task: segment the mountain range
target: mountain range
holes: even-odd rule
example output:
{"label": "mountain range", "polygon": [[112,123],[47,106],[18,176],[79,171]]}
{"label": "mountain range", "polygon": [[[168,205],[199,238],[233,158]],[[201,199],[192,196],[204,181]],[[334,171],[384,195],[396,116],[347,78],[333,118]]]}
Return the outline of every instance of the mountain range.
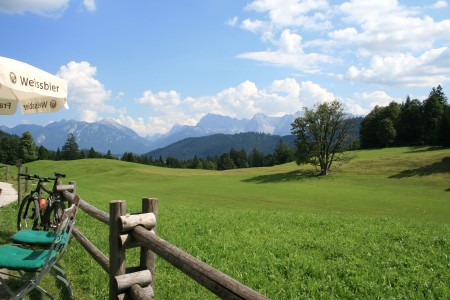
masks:
{"label": "mountain range", "polygon": [[42,145],[50,150],[56,150],[64,145],[69,133],[73,134],[80,149],[88,149],[92,147],[98,152],[105,153],[109,151],[114,154],[120,155],[127,151],[137,154],[145,154],[157,149],[162,148],[185,139],[201,137],[217,134],[235,134],[249,132],[254,132],[280,136],[290,135],[291,124],[301,113],[296,113],[278,117],[272,117],[257,113],[252,119],[238,119],[226,116],[214,114],[206,114],[195,126],[175,125],[167,134],[142,137],[129,128],[109,119],[91,123],[81,121],[67,120],[52,123],[45,126],[26,124],[19,125],[11,128],[1,125],[0,130],[10,134],[20,136],[27,131],[31,133],[37,145]]}

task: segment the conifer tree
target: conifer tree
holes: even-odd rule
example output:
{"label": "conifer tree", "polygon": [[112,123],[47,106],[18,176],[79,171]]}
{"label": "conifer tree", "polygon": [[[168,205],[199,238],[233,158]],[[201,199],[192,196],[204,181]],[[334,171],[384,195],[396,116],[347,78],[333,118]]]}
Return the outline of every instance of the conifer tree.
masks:
{"label": "conifer tree", "polygon": [[30,132],[29,133],[28,131],[23,133],[21,138],[20,141],[20,155],[24,163],[29,162],[31,162],[37,160],[38,156],[38,152],[32,136]]}
{"label": "conifer tree", "polygon": [[66,143],[63,146],[61,152],[62,159],[67,160],[74,160],[79,158],[78,145],[73,134],[69,133],[67,137]]}

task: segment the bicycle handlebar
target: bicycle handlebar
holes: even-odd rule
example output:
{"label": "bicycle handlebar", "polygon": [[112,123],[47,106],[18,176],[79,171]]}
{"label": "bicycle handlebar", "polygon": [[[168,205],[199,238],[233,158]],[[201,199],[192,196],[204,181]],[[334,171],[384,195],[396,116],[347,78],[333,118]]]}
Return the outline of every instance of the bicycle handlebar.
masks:
{"label": "bicycle handlebar", "polygon": [[18,175],[25,178],[25,180],[31,180],[38,179],[38,181],[43,182],[50,182],[50,178],[46,177],[42,177],[36,174],[32,175],[26,174],[21,174],[21,173]]}
{"label": "bicycle handlebar", "polygon": [[54,173],[56,178],[60,178],[60,177],[64,178],[67,176],[65,174],[57,172]]}
{"label": "bicycle handlebar", "polygon": [[51,180],[55,181],[55,185],[56,184],[56,180],[62,177],[63,178],[65,178],[66,175],[62,173],[59,173],[55,172],[55,177],[53,178],[48,177],[49,180]]}
{"label": "bicycle handlebar", "polygon": [[19,177],[20,176],[25,178],[25,180],[30,180],[37,179],[42,182],[49,182],[52,180],[56,180],[59,178],[65,178],[66,176],[65,174],[57,172],[55,172],[55,178],[46,177],[42,177],[36,174],[32,175],[27,174],[19,173]]}

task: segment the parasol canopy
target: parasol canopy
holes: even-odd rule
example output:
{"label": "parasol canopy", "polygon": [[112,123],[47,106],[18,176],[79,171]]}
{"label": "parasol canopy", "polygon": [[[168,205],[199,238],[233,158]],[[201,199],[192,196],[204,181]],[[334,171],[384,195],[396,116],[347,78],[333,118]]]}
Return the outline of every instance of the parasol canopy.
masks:
{"label": "parasol canopy", "polygon": [[67,97],[67,82],[64,80],[42,70],[22,62],[0,56],[0,115],[13,115],[19,105],[23,114],[29,114],[59,111],[63,105],[68,110]]}

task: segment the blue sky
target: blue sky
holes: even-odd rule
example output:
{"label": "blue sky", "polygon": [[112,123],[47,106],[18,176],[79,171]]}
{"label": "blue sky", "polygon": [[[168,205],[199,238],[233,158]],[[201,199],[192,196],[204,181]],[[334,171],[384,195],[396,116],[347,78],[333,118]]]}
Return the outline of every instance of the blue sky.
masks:
{"label": "blue sky", "polygon": [[403,102],[407,95],[423,100],[434,86],[442,85],[445,93],[450,96],[450,7],[447,1],[354,0],[342,1],[320,0],[265,0],[243,1],[221,0],[138,0],[132,1],[103,0],[1,0],[0,5],[0,25],[2,32],[0,55],[28,63],[67,80],[69,110],[35,115],[0,116],[0,124],[11,127],[25,123],[44,125],[54,121],[73,119],[90,122],[111,118],[143,135],[166,134],[175,124],[194,125],[208,112],[239,118],[251,118],[259,112],[274,117],[295,112],[320,102],[337,99],[344,104],[347,112],[359,115],[367,114],[376,105],[386,105],[391,101]]}

